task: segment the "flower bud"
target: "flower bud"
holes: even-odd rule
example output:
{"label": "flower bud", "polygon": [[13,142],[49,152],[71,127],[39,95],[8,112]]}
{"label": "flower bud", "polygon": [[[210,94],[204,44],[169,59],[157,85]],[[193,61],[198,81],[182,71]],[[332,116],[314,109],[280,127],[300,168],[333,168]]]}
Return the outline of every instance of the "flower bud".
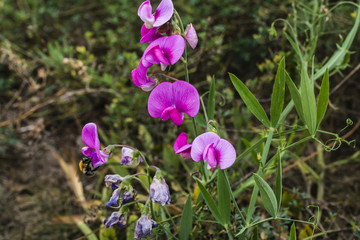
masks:
{"label": "flower bud", "polygon": [[142,215],[138,221],[137,220],[135,231],[135,239],[144,238],[148,237],[150,235],[152,228],[157,226],[156,222],[153,220],[147,215]]}
{"label": "flower bud", "polygon": [[104,225],[106,228],[110,228],[115,225],[116,226],[121,227],[125,225],[126,225],[127,217],[127,215],[125,215],[119,212],[113,212],[110,217],[106,218],[104,221]]}
{"label": "flower bud", "polygon": [[185,32],[185,38],[193,50],[197,46],[198,40],[197,34],[195,29],[192,24],[193,23],[191,23],[187,25]]}
{"label": "flower bud", "polygon": [[170,204],[171,199],[170,195],[169,188],[162,176],[159,176],[159,171],[158,171],[155,176],[150,186],[150,196],[153,202],[157,202],[161,204],[163,206],[166,204]]}

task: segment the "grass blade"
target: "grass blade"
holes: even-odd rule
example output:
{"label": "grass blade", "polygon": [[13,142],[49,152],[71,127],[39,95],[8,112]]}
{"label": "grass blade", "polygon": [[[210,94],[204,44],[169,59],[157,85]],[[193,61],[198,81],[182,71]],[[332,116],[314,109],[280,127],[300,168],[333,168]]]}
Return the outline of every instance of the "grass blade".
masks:
{"label": "grass blade", "polygon": [[276,180],[275,194],[278,205],[277,206],[278,210],[279,210],[281,205],[282,191],[282,171],[281,152],[279,154],[278,162],[278,166]]}
{"label": "grass blade", "polygon": [[293,223],[291,227],[290,234],[290,240],[296,240],[296,230],[295,223]]}
{"label": "grass blade", "polygon": [[270,113],[271,123],[274,128],[277,124],[280,117],[280,115],[282,111],[284,103],[285,85],[285,80],[286,76],[285,71],[285,58],[283,57],[279,65],[275,79],[271,100],[271,106]]}
{"label": "grass blade", "polygon": [[234,74],[230,73],[229,74],[229,75],[234,86],[237,91],[244,102],[248,108],[260,122],[262,122],[265,126],[269,128],[271,125],[269,120],[264,110],[258,101],[255,97],[246,86],[243,82],[238,79]]}
{"label": "grass blade", "polygon": [[224,223],[229,225],[230,219],[230,214],[231,210],[230,205],[231,202],[230,195],[228,188],[226,184],[226,178],[225,180],[224,170],[220,170],[218,173],[217,190],[218,188],[218,208],[219,210]]}
{"label": "grass blade", "polygon": [[185,240],[189,239],[190,234],[192,230],[193,217],[191,197],[190,193],[185,204],[180,224],[180,232],[179,230],[180,236],[180,240]]}
{"label": "grass blade", "polygon": [[316,127],[318,128],[326,112],[328,104],[329,96],[329,74],[328,70],[326,70],[322,80],[321,86],[318,98],[317,107],[317,120]]}
{"label": "grass blade", "polygon": [[314,134],[316,130],[316,117],[317,113],[316,106],[316,102],[314,92],[313,85],[307,73],[305,66],[302,66],[301,69],[301,100],[304,118],[305,124],[306,124],[309,131],[310,135]]}

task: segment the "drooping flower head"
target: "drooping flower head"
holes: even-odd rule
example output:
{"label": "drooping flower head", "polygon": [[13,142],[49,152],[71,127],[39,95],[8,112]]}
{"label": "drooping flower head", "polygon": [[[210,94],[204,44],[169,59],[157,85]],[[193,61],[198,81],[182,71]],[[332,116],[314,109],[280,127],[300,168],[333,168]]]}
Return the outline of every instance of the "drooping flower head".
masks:
{"label": "drooping flower head", "polygon": [[169,188],[164,179],[159,173],[157,173],[154,178],[150,186],[150,196],[153,202],[157,202],[159,203],[163,206],[166,204],[170,204],[171,199],[170,195]]}
{"label": "drooping flower head", "polygon": [[185,41],[180,35],[174,35],[169,37],[165,36],[159,38],[154,41],[146,48],[137,68],[131,71],[131,76],[133,81],[135,85],[141,88],[145,91],[150,91],[156,84],[156,80],[149,77],[147,75],[148,68],[155,64],[160,64],[162,70],[164,71],[169,64],[174,65],[181,57],[184,51],[185,47]]}
{"label": "drooping flower head", "polygon": [[104,179],[106,187],[111,188],[114,190],[118,188],[119,188],[120,185],[124,178],[117,174],[108,174],[110,175],[106,175]]}
{"label": "drooping flower head", "polygon": [[148,0],[143,2],[140,6],[138,10],[138,15],[144,23],[147,28],[150,29],[154,27],[158,27],[164,24],[168,21],[169,21],[172,16],[174,12],[174,8],[173,4],[171,0],[162,0],[158,6],[154,13],[152,13],[152,7],[150,1],[151,0]]}
{"label": "drooping flower head", "polygon": [[148,111],[150,115],[155,118],[160,118],[164,121],[170,119],[176,125],[181,125],[183,121],[185,113],[192,117],[196,116],[199,110],[200,104],[200,100],[199,95],[195,87],[188,83],[184,81],[177,81],[173,83],[165,82],[158,85],[151,93],[148,100]]}
{"label": "drooping flower head", "polygon": [[184,159],[191,159],[191,148],[192,144],[188,144],[187,139],[188,139],[188,135],[184,132],[182,132],[177,138],[174,144],[173,148],[176,154],[180,154],[180,156]]}
{"label": "drooping flower head", "polygon": [[120,227],[125,226],[126,224],[127,219],[127,215],[123,214],[119,212],[113,212],[109,217],[104,220],[104,225],[106,228],[110,228],[114,226],[114,225]]}
{"label": "drooping flower head", "polygon": [[135,153],[137,152],[129,148],[125,147],[123,147],[122,150],[122,155],[120,164],[124,164],[127,166],[136,166],[140,163],[144,161],[143,160],[140,155]]}
{"label": "drooping flower head", "polygon": [[193,50],[197,46],[198,40],[197,34],[195,29],[192,24],[193,23],[191,23],[187,25],[185,32],[185,38]]}
{"label": "drooping flower head", "polygon": [[156,227],[157,225],[158,224],[147,215],[142,215],[138,221],[137,221],[135,229],[135,239],[144,238],[148,237],[151,233],[152,228]]}
{"label": "drooping flower head", "polygon": [[105,178],[105,183],[106,187],[110,187],[114,190],[111,197],[107,203],[104,205],[107,207],[119,207],[119,206],[128,202],[135,197],[137,193],[130,183],[126,178],[122,178],[120,175],[114,174],[116,175],[106,175]]}
{"label": "drooping flower head", "polygon": [[226,140],[222,139],[216,134],[212,132],[208,132],[202,134],[195,138],[192,144],[191,152],[191,156],[194,161],[198,162],[202,160],[208,163],[210,167],[215,168],[218,164],[221,169],[225,169],[231,166],[235,162],[236,158],[236,152],[234,148],[231,143]]}
{"label": "drooping flower head", "polygon": [[95,123],[88,123],[83,127],[82,132],[82,138],[83,142],[88,146],[82,148],[82,154],[92,159],[93,166],[96,168],[105,163],[108,159],[110,155],[106,153],[106,148],[102,151],[100,151],[100,143],[97,131],[97,127]]}

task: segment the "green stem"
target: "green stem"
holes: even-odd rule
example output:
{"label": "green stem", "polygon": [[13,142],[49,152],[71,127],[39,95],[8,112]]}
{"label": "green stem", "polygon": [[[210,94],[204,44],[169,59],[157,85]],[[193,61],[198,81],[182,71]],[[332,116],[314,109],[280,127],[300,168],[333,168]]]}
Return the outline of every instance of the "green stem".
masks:
{"label": "green stem", "polygon": [[[185,69],[185,78],[187,82],[189,82],[189,78],[188,63],[188,62],[187,45],[185,44],[184,54],[185,66],[184,65]],[[180,16],[176,10],[174,10],[175,15],[179,21],[181,30],[183,35],[184,33],[185,35],[185,31],[184,26],[182,20]]]}

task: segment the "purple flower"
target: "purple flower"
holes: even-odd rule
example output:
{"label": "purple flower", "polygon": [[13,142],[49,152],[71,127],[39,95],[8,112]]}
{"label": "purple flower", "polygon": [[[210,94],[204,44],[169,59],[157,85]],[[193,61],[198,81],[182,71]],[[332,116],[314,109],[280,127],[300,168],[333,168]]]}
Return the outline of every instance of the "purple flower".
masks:
{"label": "purple flower", "polygon": [[162,70],[164,71],[169,64],[175,64],[181,57],[184,51],[185,47],[185,41],[180,35],[174,35],[169,37],[165,36],[159,38],[153,41],[146,49],[139,63],[138,67],[131,72],[132,79],[135,85],[141,88],[145,91],[149,91],[156,85],[156,80],[153,79],[147,76],[147,72],[150,67],[154,64],[160,64]]}
{"label": "purple flower", "polygon": [[195,87],[188,83],[184,81],[177,81],[173,83],[165,82],[158,85],[151,93],[148,100],[148,111],[151,116],[155,118],[160,118],[164,121],[170,119],[176,125],[181,125],[183,121],[185,113],[192,117],[195,117],[199,111],[200,101],[199,95]]}
{"label": "purple flower", "polygon": [[112,195],[108,202],[104,205],[107,207],[119,207],[119,196],[121,189],[122,188],[118,188],[114,190]]}
{"label": "purple flower", "polygon": [[145,24],[144,24],[141,29],[141,38],[140,43],[150,43],[159,38],[163,36],[158,32],[158,28],[156,27],[150,29],[146,28]]}
{"label": "purple flower", "polygon": [[123,147],[122,150],[122,156],[120,164],[125,164],[127,166],[135,166],[144,161],[143,160],[141,157],[142,156],[134,156],[134,153],[135,151],[129,148]]}
{"label": "purple flower", "polygon": [[171,199],[168,185],[166,184],[165,180],[160,177],[160,179],[155,176],[150,186],[150,196],[153,202],[157,202],[161,204],[163,206],[166,204],[170,204]]}
{"label": "purple flower", "polygon": [[100,151],[100,142],[98,136],[96,123],[88,123],[83,127],[82,132],[82,138],[83,142],[88,146],[82,148],[82,154],[92,159],[93,166],[96,168],[105,163],[108,159],[110,155],[106,153],[106,148],[102,151]]}
{"label": "purple flower", "polygon": [[236,158],[236,152],[232,144],[225,140],[220,138],[218,135],[212,132],[208,132],[202,134],[195,138],[192,144],[191,155],[192,159],[197,162],[203,160],[208,163],[210,167],[215,168],[218,164],[221,169],[225,169],[231,166],[235,162]]}
{"label": "purple flower", "polygon": [[[123,204],[127,203],[136,196],[136,191],[133,189],[135,188],[129,187],[127,190],[125,186],[125,188],[118,188],[114,190],[112,195],[108,202],[104,205],[107,207],[118,207]],[[120,198],[120,194],[122,194],[122,198]]]}
{"label": "purple flower", "polygon": [[121,176],[117,174],[112,174],[114,175],[106,175],[104,180],[105,182],[106,187],[110,187],[114,190],[118,188],[119,188],[120,185],[123,180],[123,176],[122,178]]}
{"label": "purple flower", "polygon": [[138,10],[138,15],[145,24],[145,26],[149,29],[153,28],[154,27],[158,27],[169,21],[172,16],[174,11],[174,7],[172,1],[170,0],[162,0],[155,11],[155,13],[152,13],[152,8],[149,0],[143,2],[140,6]]}
{"label": "purple flower", "polygon": [[180,156],[184,159],[191,159],[191,147],[192,145],[187,143],[188,135],[184,132],[182,132],[177,138],[174,144],[173,148],[176,154],[180,154]]}
{"label": "purple flower", "polygon": [[186,29],[185,32],[185,38],[193,50],[197,45],[198,41],[198,39],[197,34],[195,29],[192,24],[191,22],[190,24],[188,24]]}
{"label": "purple flower", "polygon": [[104,220],[104,225],[106,228],[110,228],[114,225],[120,227],[121,227],[125,225],[127,220],[127,216],[119,212],[113,212],[110,217],[109,217]]}
{"label": "purple flower", "polygon": [[156,222],[153,220],[147,215],[142,215],[138,221],[137,220],[135,231],[135,239],[144,238],[145,238],[151,234],[151,232],[152,228],[157,226]]}

